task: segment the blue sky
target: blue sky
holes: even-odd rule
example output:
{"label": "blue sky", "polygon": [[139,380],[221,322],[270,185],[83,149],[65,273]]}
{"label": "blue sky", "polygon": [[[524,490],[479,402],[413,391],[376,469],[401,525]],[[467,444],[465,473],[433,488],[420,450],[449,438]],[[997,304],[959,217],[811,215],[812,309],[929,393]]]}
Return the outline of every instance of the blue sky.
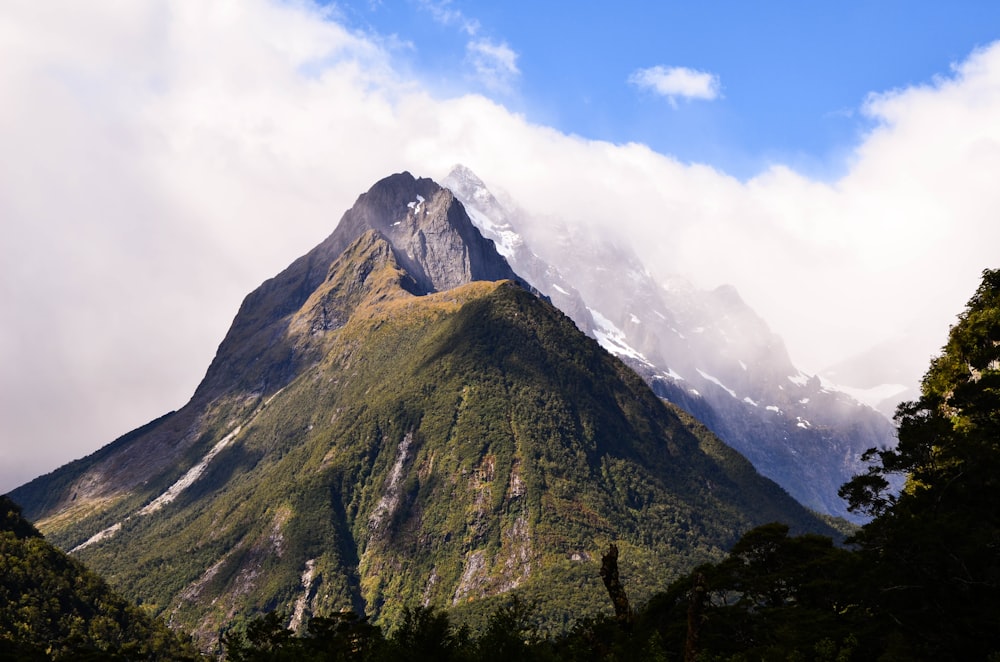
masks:
{"label": "blue sky", "polygon": [[[685,2],[547,3],[512,1],[493,3],[421,0],[384,2],[364,1],[331,3],[346,25],[386,41],[396,61],[441,96],[471,91],[488,95],[535,122],[589,138],[619,143],[636,141],[687,162],[703,162],[744,179],[778,161],[826,179],[841,174],[845,156],[872,124],[860,111],[868,94],[925,83],[1000,35],[1000,2],[905,2],[900,0],[863,2]],[[628,82],[635,70],[653,67],[683,67],[716,76],[720,95],[713,100],[676,98],[676,102]],[[468,45],[476,41],[506,47],[515,55],[516,70],[502,86],[483,84],[470,60]]]}
{"label": "blue sky", "polygon": [[0,281],[0,492],[88,452],[187,401],[211,360],[243,297],[326,237],[360,193],[388,174],[404,170],[438,179],[461,162],[541,223],[589,226],[632,246],[658,278],[681,275],[703,289],[730,283],[785,341],[794,363],[809,374],[878,346],[895,348],[893,366],[910,375],[922,373],[987,266],[997,268],[1000,225],[1000,2],[841,2],[561,3],[357,0],[318,5],[310,0],[90,0],[84,3],[0,2],[0,9]]}

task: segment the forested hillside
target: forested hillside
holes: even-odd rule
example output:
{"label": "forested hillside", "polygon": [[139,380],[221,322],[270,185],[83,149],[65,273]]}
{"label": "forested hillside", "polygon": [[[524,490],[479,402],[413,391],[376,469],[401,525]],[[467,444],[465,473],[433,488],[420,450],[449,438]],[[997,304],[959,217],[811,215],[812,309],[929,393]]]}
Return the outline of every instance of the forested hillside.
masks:
{"label": "forested hillside", "polygon": [[161,621],[153,618],[111,590],[104,581],[81,564],[45,541],[32,524],[22,518],[20,508],[6,497],[0,495],[0,659],[9,660],[193,660],[199,657],[188,638],[172,631]]}

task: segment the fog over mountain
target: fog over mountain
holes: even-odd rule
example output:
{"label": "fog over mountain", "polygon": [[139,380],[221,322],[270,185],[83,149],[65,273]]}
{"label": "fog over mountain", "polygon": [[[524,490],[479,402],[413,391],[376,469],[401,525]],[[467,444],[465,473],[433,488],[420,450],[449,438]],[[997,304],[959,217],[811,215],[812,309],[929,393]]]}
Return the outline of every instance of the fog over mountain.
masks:
{"label": "fog over mountain", "polygon": [[0,137],[8,157],[0,161],[0,306],[5,321],[0,330],[0,491],[10,489],[182,404],[192,393],[244,295],[308,248],[373,180],[402,169],[441,179],[455,163],[465,163],[497,191],[506,191],[536,218],[562,218],[567,226],[597,226],[628,240],[658,283],[680,272],[702,291],[732,283],[742,298],[785,342],[792,362],[810,375],[888,342],[904,351],[884,374],[919,374],[1000,244],[1000,192],[993,175],[1000,170],[1000,45],[957,54],[955,65],[929,82],[873,92],[848,111],[866,117],[867,129],[819,179],[777,162],[742,181],[706,165],[683,162],[639,144],[614,144],[566,134],[481,95],[434,90],[400,65],[389,42],[345,28],[331,13],[311,4],[249,0],[222,12],[200,3],[64,6],[55,12],[42,2],[5,6],[0,63]]}
{"label": "fog over mountain", "polygon": [[[812,510],[856,520],[838,494],[839,487],[867,467],[860,459],[868,448],[894,446],[896,432],[888,420],[873,409],[879,402],[864,402],[866,396],[899,393],[895,384],[871,384],[846,392],[815,375],[808,375],[793,364],[783,342],[729,284],[702,291],[678,275],[659,283],[623,237],[613,238],[594,228],[572,227],[557,218],[538,220],[509,200],[502,204],[472,170],[459,164],[444,179],[486,237],[491,238],[516,271],[572,318],[578,327],[641,374],[659,396],[692,413],[724,441],[751,460],[758,472],[772,479]],[[847,365],[836,375],[852,383],[861,376]]]}

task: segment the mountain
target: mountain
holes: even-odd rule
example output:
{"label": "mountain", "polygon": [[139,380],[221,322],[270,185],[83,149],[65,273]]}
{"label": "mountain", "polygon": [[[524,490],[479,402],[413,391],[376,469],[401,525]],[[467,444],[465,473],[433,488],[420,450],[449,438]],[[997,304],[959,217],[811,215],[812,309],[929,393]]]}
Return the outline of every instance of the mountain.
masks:
{"label": "mountain", "polygon": [[427,605],[452,609],[470,619],[511,591],[537,602],[549,628],[560,631],[581,617],[609,609],[599,578],[600,556],[612,542],[620,548],[622,574],[637,603],[699,562],[719,558],[744,530],[778,519],[801,531],[834,532],[689,416],[661,401],[634,372],[581,332],[567,316],[525,287],[490,241],[482,237],[452,192],[406,173],[383,179],[357,200],[328,239],[246,297],[201,384],[188,405],[122,437],[92,454],[12,492],[49,538],[89,564],[122,591],[209,647],[233,620],[261,611],[282,610],[298,628],[307,617],[349,608],[392,622],[406,606]]}
{"label": "mountain", "polygon": [[617,238],[557,219],[535,219],[512,202],[502,203],[470,169],[457,165],[443,181],[467,207],[474,223],[503,249],[512,267],[574,320],[578,327],[639,372],[660,396],[692,413],[722,439],[748,458],[762,474],[773,479],[803,504],[817,511],[858,521],[837,493],[841,485],[866,468],[860,457],[868,448],[894,446],[895,430],[888,418],[817,377],[807,375],[794,366],[781,340],[729,285],[710,291],[700,291],[678,276],[659,283],[631,249]]}
{"label": "mountain", "polygon": [[8,498],[0,496],[0,645],[5,660],[92,659],[114,660],[123,659],[172,660],[197,659],[197,652],[191,644],[111,590],[106,583],[79,563],[45,541],[33,525],[22,517],[20,508]]}
{"label": "mountain", "polygon": [[824,384],[831,388],[845,392],[890,417],[894,415],[899,402],[917,400],[920,395],[921,376],[917,370],[908,371],[900,366],[907,366],[906,355],[913,355],[914,338],[908,334],[902,334],[889,341],[881,342],[869,349],[839,362],[822,370],[819,375]]}

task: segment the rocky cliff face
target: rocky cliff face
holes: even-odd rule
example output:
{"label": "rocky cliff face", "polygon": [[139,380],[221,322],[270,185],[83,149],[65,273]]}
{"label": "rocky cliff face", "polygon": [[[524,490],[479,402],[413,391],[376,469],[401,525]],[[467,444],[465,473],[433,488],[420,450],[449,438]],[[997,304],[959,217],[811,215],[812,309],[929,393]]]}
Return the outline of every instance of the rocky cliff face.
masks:
{"label": "rocky cliff face", "polygon": [[316,356],[294,350],[282,343],[290,316],[302,306],[326,277],[329,266],[364,233],[371,231],[383,239],[407,277],[401,286],[417,295],[446,290],[472,281],[509,279],[524,284],[490,242],[477,231],[462,206],[450,192],[429,179],[414,177],[406,171],[380,180],[345,213],[329,237],[274,278],[267,281],[246,298],[195,396],[212,395],[235,384],[264,392],[274,392]]}

